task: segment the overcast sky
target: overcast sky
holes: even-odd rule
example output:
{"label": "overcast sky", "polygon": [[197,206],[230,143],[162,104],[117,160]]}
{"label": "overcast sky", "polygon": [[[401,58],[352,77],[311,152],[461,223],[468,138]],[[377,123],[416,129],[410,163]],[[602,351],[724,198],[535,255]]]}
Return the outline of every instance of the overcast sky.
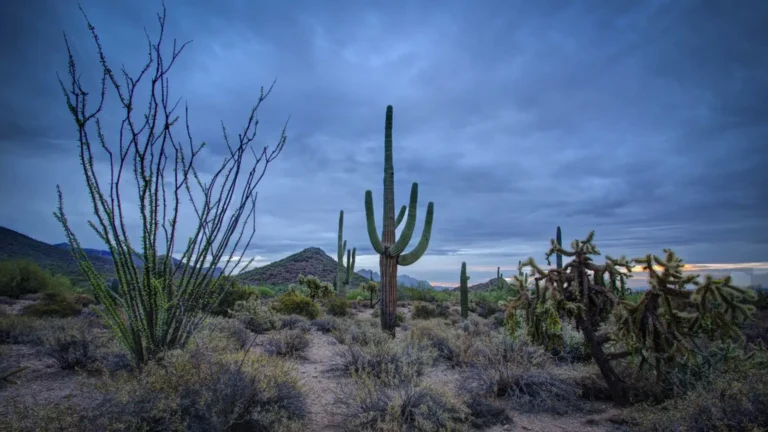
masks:
{"label": "overcast sky", "polygon": [[[457,285],[461,261],[467,261],[473,283],[488,280],[499,266],[510,275],[519,260],[532,255],[541,261],[558,224],[567,242],[596,229],[596,241],[605,254],[637,256],[671,247],[690,263],[709,264],[708,272],[747,262],[751,268],[768,268],[768,241],[768,1],[442,1],[323,1],[168,0],[167,37],[191,41],[171,75],[172,94],[189,102],[194,140],[209,142],[202,170],[215,166],[222,158],[221,121],[233,132],[241,128],[259,90],[277,79],[274,91],[261,108],[257,146],[273,144],[289,115],[288,142],[282,155],[270,167],[260,187],[256,237],[249,252],[261,265],[314,245],[334,256],[338,211],[346,210],[345,236],[358,250],[358,269],[379,266],[365,231],[364,190],[373,189],[378,224],[381,229],[384,112],[387,104],[394,105],[394,155],[397,205],[405,204],[412,181],[419,182],[419,218],[413,245],[421,234],[427,201],[435,202],[435,219],[429,251],[419,262],[399,272],[442,285]],[[85,246],[102,247],[86,225],[91,208],[77,154],[76,129],[56,80],[57,71],[66,79],[66,56],[62,33],[66,30],[85,83],[95,85],[99,64],[75,0],[4,1],[0,7],[0,80],[0,224],[51,244],[64,241],[63,231],[53,217],[57,183],[62,186],[70,220]],[[133,74],[147,58],[143,27],[156,36],[159,0],[82,0],[82,5],[99,34],[114,70],[124,63]],[[119,110],[107,110],[105,122],[119,118]],[[114,144],[116,131],[108,127],[107,136]]]}

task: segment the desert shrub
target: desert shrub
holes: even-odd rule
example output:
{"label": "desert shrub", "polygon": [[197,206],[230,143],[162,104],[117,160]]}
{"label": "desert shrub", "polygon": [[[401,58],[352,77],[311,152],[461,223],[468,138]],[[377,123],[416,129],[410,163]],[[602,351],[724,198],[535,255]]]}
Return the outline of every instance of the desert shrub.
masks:
{"label": "desert shrub", "polygon": [[398,327],[403,324],[406,320],[406,318],[405,314],[401,312],[397,312],[396,315],[396,326],[398,326]]}
{"label": "desert shrub", "polygon": [[298,330],[280,330],[268,335],[264,343],[264,352],[270,355],[296,357],[302,355],[309,345],[309,340],[305,332]]}
{"label": "desert shrub", "polygon": [[477,393],[468,395],[465,405],[469,411],[471,426],[477,429],[486,429],[495,425],[511,423],[512,419],[504,406],[496,403]]}
{"label": "desert shrub", "polygon": [[53,283],[51,275],[46,271],[40,268],[38,264],[30,261],[20,260],[5,260],[0,262],[0,295],[17,299],[26,294],[32,294],[46,291],[53,288]]}
{"label": "desert shrub", "polygon": [[263,286],[260,286],[256,288],[256,290],[257,295],[261,298],[271,298],[275,296],[275,291],[267,287]]}
{"label": "desert shrub", "polygon": [[300,315],[311,320],[316,318],[319,316],[320,312],[318,305],[311,299],[301,294],[295,290],[289,290],[278,297],[272,307],[278,312],[287,315],[293,314]]}
{"label": "desert shrub", "polygon": [[678,431],[683,430],[693,432],[724,431],[745,431],[768,430],[768,379],[763,371],[753,370],[745,373],[739,372],[725,372],[716,374],[682,397],[672,399],[659,406],[648,406],[639,408],[632,417],[641,430],[656,431]]}
{"label": "desert shrub", "polygon": [[310,329],[310,325],[308,320],[302,316],[298,315],[289,315],[281,318],[279,327],[280,329],[295,330],[299,330],[303,332],[308,332]]}
{"label": "desert shrub", "polygon": [[552,352],[552,354],[556,357],[557,361],[565,363],[578,363],[587,361],[591,359],[591,355],[585,343],[583,335],[581,332],[576,330],[572,325],[567,324],[563,326],[563,343],[561,348]]}
{"label": "desert shrub", "polygon": [[344,430],[353,431],[444,431],[462,430],[469,417],[469,412],[463,405],[447,392],[425,385],[420,386],[408,384],[392,388],[383,387],[373,383],[363,383],[355,388],[354,393],[336,399],[335,404],[343,419]]}
{"label": "desert shrub", "polygon": [[363,290],[358,288],[359,289],[353,289],[348,291],[346,295],[346,299],[350,301],[352,301],[360,299],[367,299],[370,295]]}
{"label": "desert shrub", "polygon": [[768,288],[760,286],[752,287],[755,293],[755,299],[754,303],[755,307],[759,310],[768,310]]}
{"label": "desert shrub", "polygon": [[207,320],[205,324],[193,339],[196,343],[208,346],[214,346],[224,351],[231,349],[230,347],[237,349],[243,349],[249,344],[252,336],[242,320],[232,318],[212,317]]}
{"label": "desert shrub", "polygon": [[138,373],[119,373],[98,384],[96,389],[102,397],[100,402],[86,410],[78,407],[74,402],[40,406],[19,406],[9,417],[9,423],[19,430],[83,432],[110,431],[159,431],[182,432],[225,431],[301,431],[307,428],[303,422],[307,414],[306,401],[294,369],[280,359],[261,355],[218,355],[198,350],[176,351],[164,353],[162,363],[150,362]]}
{"label": "desert shrub", "polygon": [[412,314],[412,319],[429,319],[438,317],[438,313],[436,307],[433,305],[418,301],[414,303]]}
{"label": "desert shrub", "polygon": [[318,331],[322,333],[330,333],[334,331],[338,331],[341,327],[340,321],[335,318],[331,317],[329,318],[322,318],[316,319],[311,321],[310,325]]}
{"label": "desert shrub", "polygon": [[258,294],[250,287],[243,285],[233,278],[222,276],[218,283],[228,285],[224,294],[216,305],[212,308],[211,313],[214,315],[229,317],[229,312],[237,302],[247,300],[254,296],[258,296]]}
{"label": "desert shrub", "polygon": [[38,320],[30,317],[11,315],[0,317],[0,344],[22,344],[36,342],[36,334],[42,322]]}
{"label": "desert shrub", "polygon": [[469,351],[472,345],[472,339],[466,335],[453,329],[438,324],[432,321],[428,322],[421,322],[414,324],[408,336],[412,340],[427,344],[432,347],[440,358],[444,359],[452,366],[459,366],[464,364],[467,360],[467,351]]}
{"label": "desert shrub", "polygon": [[390,339],[385,342],[374,343],[363,346],[353,344],[339,349],[338,358],[330,369],[348,373],[354,377],[365,378],[371,378],[388,385],[397,385],[411,381],[423,375],[426,369],[432,364],[434,357],[434,352],[425,345],[412,342],[396,342]]}
{"label": "desert shrub", "polygon": [[381,330],[379,326],[365,325],[353,326],[345,323],[336,330],[331,332],[333,336],[340,344],[355,344],[361,346],[386,343],[392,339],[389,335]]}
{"label": "desert shrub", "polygon": [[348,315],[349,311],[349,304],[347,300],[338,298],[333,298],[328,301],[327,306],[328,313],[334,316],[339,317],[343,317]]}
{"label": "desert shrub", "polygon": [[66,294],[55,291],[49,291],[44,293],[38,302],[25,306],[21,312],[25,315],[39,317],[54,317],[63,318],[75,316],[81,312],[83,308],[72,302],[73,301]]}
{"label": "desert shrub", "polygon": [[6,305],[10,306],[15,304],[17,299],[13,299],[9,297],[5,296],[0,296],[0,305]]}
{"label": "desert shrub", "polygon": [[277,328],[279,316],[277,312],[265,305],[257,297],[252,297],[247,300],[236,303],[234,307],[229,314],[234,318],[241,321],[247,329],[257,334],[263,333]]}
{"label": "desert shrub", "polygon": [[55,360],[61,369],[84,369],[96,364],[98,360],[97,351],[97,342],[91,325],[85,320],[73,318],[63,318],[61,319],[53,319],[45,321],[40,327],[37,334],[38,341],[45,355]]}
{"label": "desert shrub", "polygon": [[[474,310],[477,315],[483,318],[488,318],[502,310],[498,303],[502,298],[495,292],[475,291],[471,293],[471,302],[474,306]],[[506,300],[506,296],[502,299]]]}
{"label": "desert shrub", "polygon": [[371,314],[372,318],[379,318],[380,316],[380,310],[379,308],[375,308]]}

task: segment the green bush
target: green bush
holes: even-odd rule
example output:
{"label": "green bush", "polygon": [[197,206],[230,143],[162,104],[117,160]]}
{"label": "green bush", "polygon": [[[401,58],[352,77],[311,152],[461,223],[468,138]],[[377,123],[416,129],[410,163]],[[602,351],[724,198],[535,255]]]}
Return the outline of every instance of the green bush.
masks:
{"label": "green bush", "polygon": [[64,288],[71,287],[71,285],[66,277],[60,276],[54,279],[50,274],[39,267],[39,265],[33,262],[21,260],[9,260],[5,261],[0,261],[0,295],[17,299],[22,296],[28,294],[33,294],[51,290],[56,287],[56,284],[65,284]]}
{"label": "green bush", "polygon": [[413,307],[412,318],[415,319],[427,319],[441,317],[446,318],[448,315],[449,310],[447,306],[442,304],[434,305],[429,304],[421,302],[416,302]]}
{"label": "green bush", "polygon": [[311,320],[316,318],[321,314],[318,306],[314,301],[295,290],[289,290],[277,298],[275,302],[272,306],[275,311],[287,315],[296,314]]}
{"label": "green bush", "polygon": [[247,300],[238,302],[230,312],[232,317],[242,322],[248,330],[258,334],[266,332],[277,328],[279,320],[279,316],[277,312],[263,304],[257,297],[252,297]]}
{"label": "green bush", "polygon": [[352,301],[360,299],[367,299],[369,298],[369,294],[360,289],[353,289],[349,291],[348,291],[346,295],[346,299],[350,301]]}
{"label": "green bush", "polygon": [[349,313],[349,302],[345,299],[337,298],[333,298],[328,301],[327,306],[328,313],[333,316],[338,317],[346,317]]}
{"label": "green bush", "polygon": [[256,288],[257,295],[261,298],[271,298],[275,296],[277,294],[273,290],[265,286],[260,286]]}
{"label": "green bush", "polygon": [[214,315],[229,317],[229,310],[232,309],[237,302],[247,300],[250,298],[259,295],[251,287],[244,285],[233,279],[222,277],[222,279],[219,283],[230,285],[227,290],[218,303],[210,312]]}
{"label": "green bush", "polygon": [[82,307],[76,304],[66,295],[60,292],[49,291],[44,293],[40,301],[28,305],[23,308],[22,313],[24,315],[38,317],[52,317],[65,318],[77,315],[82,311]]}

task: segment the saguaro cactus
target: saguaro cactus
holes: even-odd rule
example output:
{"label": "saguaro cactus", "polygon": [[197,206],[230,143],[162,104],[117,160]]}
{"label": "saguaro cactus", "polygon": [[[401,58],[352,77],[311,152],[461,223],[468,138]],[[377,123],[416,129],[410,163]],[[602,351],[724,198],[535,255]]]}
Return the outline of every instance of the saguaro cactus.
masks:
{"label": "saguaro cactus", "polygon": [[497,290],[501,291],[504,287],[503,280],[503,275],[500,271],[500,267],[497,267],[497,281],[496,279],[497,285]]}
{"label": "saguaro cactus", "polygon": [[[341,209],[339,219],[337,254],[337,260],[338,264],[337,271],[337,275],[335,279],[335,285],[337,296],[345,299],[347,289],[352,277],[352,273],[354,270],[355,262],[356,248],[352,248],[351,253],[347,248],[347,244],[346,240],[343,240],[343,211]],[[343,264],[345,251],[347,255],[346,270]]]}
{"label": "saguaro cactus", "polygon": [[419,241],[411,252],[403,253],[413,235],[416,222],[418,198],[418,184],[414,182],[411,189],[410,200],[407,210],[407,219],[399,238],[395,238],[395,230],[405,214],[406,206],[402,207],[396,221],[395,214],[394,177],[392,138],[393,109],[391,105],[386,108],[385,129],[384,190],[383,227],[381,237],[378,236],[374,214],[372,193],[369,189],[365,193],[365,206],[367,222],[367,230],[373,249],[380,255],[381,323],[382,329],[394,335],[396,324],[397,288],[397,265],[408,266],[419,260],[427,250],[431,234],[434,206],[433,202],[428,203],[427,211],[423,233]]}
{"label": "saguaro cactus", "polygon": [[469,279],[469,276],[467,276],[466,263],[462,262],[460,278],[460,297],[461,317],[466,319],[468,316],[468,288],[467,283]]}
{"label": "saguaro cactus", "polygon": [[[557,226],[556,235],[556,242],[559,247],[562,248],[562,237],[561,230],[560,226]],[[558,252],[556,255],[556,265],[557,269],[562,269],[563,267],[562,254]]]}

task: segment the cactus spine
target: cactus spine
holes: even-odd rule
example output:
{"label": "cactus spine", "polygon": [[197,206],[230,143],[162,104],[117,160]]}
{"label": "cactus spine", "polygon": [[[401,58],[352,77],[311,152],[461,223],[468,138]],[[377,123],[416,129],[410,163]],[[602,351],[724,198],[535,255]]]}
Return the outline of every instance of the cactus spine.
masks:
{"label": "cactus spine", "polygon": [[[337,251],[337,261],[338,265],[337,270],[337,275],[335,279],[335,285],[337,296],[344,298],[346,297],[347,286],[350,284],[355,264],[356,247],[351,250],[347,250],[347,244],[346,240],[343,240],[343,218],[344,214],[342,209],[339,218],[338,238]],[[347,255],[346,268],[343,266],[345,250]]]}
{"label": "cactus spine", "polygon": [[462,262],[460,278],[460,297],[461,317],[465,319],[468,317],[468,288],[467,283],[469,279],[469,276],[467,276],[466,263]]}
{"label": "cactus spine", "polygon": [[[557,226],[556,235],[556,242],[559,248],[562,248],[562,237],[561,230],[560,226]],[[562,269],[563,265],[562,256],[560,252],[556,252],[556,265],[557,269]]]}
{"label": "cactus spine", "polygon": [[372,193],[369,189],[365,193],[365,205],[368,235],[373,248],[380,256],[381,322],[382,330],[394,335],[396,326],[397,286],[397,265],[407,266],[414,263],[423,256],[428,246],[431,234],[434,206],[432,201],[428,203],[424,229],[419,241],[411,252],[403,253],[413,235],[416,221],[418,198],[418,185],[415,181],[412,186],[405,224],[399,237],[395,239],[395,230],[405,216],[406,206],[402,207],[396,220],[395,215],[394,182],[394,174],[392,140],[393,109],[391,105],[386,107],[385,128],[385,145],[383,208],[383,226],[380,238],[377,232],[374,211]]}

